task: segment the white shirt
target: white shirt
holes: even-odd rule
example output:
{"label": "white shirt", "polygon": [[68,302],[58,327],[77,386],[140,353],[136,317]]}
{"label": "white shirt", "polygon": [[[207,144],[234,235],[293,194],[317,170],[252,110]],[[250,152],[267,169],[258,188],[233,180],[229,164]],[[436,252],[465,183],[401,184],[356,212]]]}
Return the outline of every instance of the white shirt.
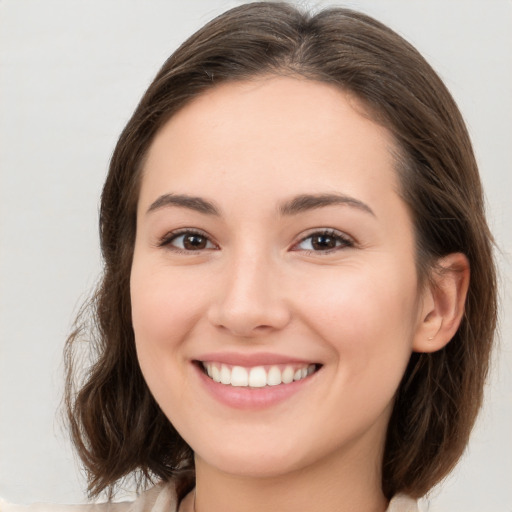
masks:
{"label": "white shirt", "polygon": [[[174,486],[173,484],[159,484],[143,493],[134,502],[118,502],[78,505],[33,504],[31,505],[16,505],[10,504],[0,499],[0,512],[178,512],[178,502]],[[417,501],[403,495],[398,495],[392,499],[386,512],[419,512]]]}

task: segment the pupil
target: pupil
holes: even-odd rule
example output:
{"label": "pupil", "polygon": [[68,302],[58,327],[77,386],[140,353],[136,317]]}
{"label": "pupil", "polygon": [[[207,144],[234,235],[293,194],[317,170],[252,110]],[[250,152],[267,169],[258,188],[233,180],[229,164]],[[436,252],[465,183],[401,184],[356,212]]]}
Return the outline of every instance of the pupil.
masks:
{"label": "pupil", "polygon": [[332,237],[328,235],[317,235],[312,240],[312,245],[314,249],[322,250],[334,248],[336,247],[336,240]]}
{"label": "pupil", "polygon": [[205,248],[206,244],[206,238],[200,235],[190,234],[191,235],[187,235],[184,239],[184,248],[192,250],[201,249]]}

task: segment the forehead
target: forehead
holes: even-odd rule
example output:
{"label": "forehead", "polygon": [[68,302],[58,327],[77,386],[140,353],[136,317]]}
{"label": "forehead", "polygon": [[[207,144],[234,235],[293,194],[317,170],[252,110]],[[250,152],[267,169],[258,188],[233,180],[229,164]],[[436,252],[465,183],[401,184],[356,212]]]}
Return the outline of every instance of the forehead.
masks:
{"label": "forehead", "polygon": [[[193,100],[170,119],[157,134],[151,146],[144,166],[141,195],[141,201],[153,199],[166,188],[174,188],[173,192],[190,192],[186,188],[192,184],[198,187],[210,187],[210,192],[217,195],[235,188],[239,196],[245,191],[250,195],[280,191],[284,193],[325,192],[342,186],[344,193],[365,195],[364,201],[372,200],[384,184],[390,190],[397,190],[393,155],[395,144],[392,136],[387,129],[371,120],[362,103],[352,95],[332,85],[299,78],[285,77],[263,77],[251,81],[227,83],[211,89]],[[376,181],[373,187],[364,186]]]}

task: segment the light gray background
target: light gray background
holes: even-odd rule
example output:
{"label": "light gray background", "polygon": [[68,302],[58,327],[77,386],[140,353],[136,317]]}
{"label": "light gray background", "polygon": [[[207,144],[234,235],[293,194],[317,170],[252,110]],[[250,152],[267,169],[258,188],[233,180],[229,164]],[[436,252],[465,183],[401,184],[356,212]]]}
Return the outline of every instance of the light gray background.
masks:
{"label": "light gray background", "polygon": [[[57,415],[62,388],[62,346],[78,307],[96,281],[101,267],[97,239],[97,203],[110,155],[120,131],[160,65],[177,45],[213,16],[241,2],[218,0],[173,1],[95,0],[0,0],[0,413],[0,497],[22,504],[35,501],[82,502],[84,483]],[[510,512],[512,508],[512,366],[511,321],[512,177],[511,162],[512,126],[512,2],[508,0],[374,0],[344,1],[344,5],[365,11],[390,25],[418,47],[446,82],[464,114],[473,139],[487,195],[490,221],[502,252],[499,257],[503,283],[501,339],[487,393],[486,405],[465,456],[453,475],[429,496],[430,511],[450,512]]]}

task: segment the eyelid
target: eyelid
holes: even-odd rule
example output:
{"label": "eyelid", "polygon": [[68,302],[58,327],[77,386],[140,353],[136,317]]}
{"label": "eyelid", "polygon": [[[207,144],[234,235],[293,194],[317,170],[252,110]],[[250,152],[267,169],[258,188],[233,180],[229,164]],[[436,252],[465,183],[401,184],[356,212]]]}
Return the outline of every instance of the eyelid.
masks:
{"label": "eyelid", "polygon": [[[305,233],[301,234],[299,240],[293,243],[291,250],[294,251],[301,251],[310,254],[323,254],[335,252],[347,248],[353,247],[357,244],[354,239],[345,233],[333,228],[313,228]],[[342,241],[342,245],[330,249],[320,250],[310,250],[297,248],[301,243],[314,236],[315,235],[319,235],[330,236]]]}
{"label": "eyelid", "polygon": [[[347,248],[354,247],[356,244],[353,238],[343,232],[333,228],[313,228],[301,234],[299,239],[291,246],[290,251],[300,251],[313,254],[324,254],[338,251]],[[184,253],[189,255],[203,253],[201,252],[221,249],[209,234],[202,230],[197,228],[180,228],[168,232],[157,241],[156,246],[168,249],[178,253]],[[332,237],[342,242],[341,245],[329,249],[321,250],[311,250],[298,248],[299,245],[315,235],[326,236]],[[192,250],[183,249],[172,245],[172,241],[185,234],[198,235],[207,239],[207,243],[211,244],[215,247],[206,247],[202,249]]]}
{"label": "eyelid", "polygon": [[[168,232],[157,241],[157,247],[166,248],[175,252],[180,253],[188,254],[188,255],[201,253],[205,251],[215,250],[220,249],[218,245],[209,234],[202,230],[197,228],[180,228]],[[215,246],[214,248],[208,248],[200,249],[196,251],[183,249],[172,245],[172,241],[186,234],[198,235],[207,239],[207,242]]]}

